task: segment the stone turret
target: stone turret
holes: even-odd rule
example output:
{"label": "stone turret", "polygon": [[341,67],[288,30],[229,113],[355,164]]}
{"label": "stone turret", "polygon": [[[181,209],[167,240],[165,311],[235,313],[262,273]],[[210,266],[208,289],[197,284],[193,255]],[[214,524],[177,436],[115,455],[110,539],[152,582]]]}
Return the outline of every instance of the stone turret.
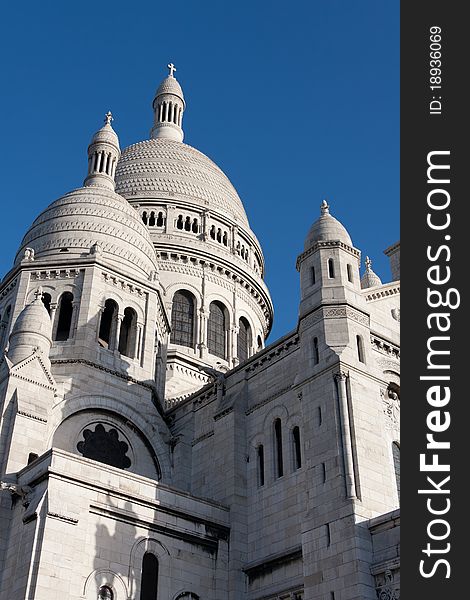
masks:
{"label": "stone turret", "polygon": [[34,353],[32,352],[40,352],[43,361],[50,369],[49,353],[52,343],[52,335],[51,320],[49,315],[42,300],[42,288],[38,288],[35,295],[35,299],[22,310],[17,319],[14,325],[11,333],[7,355],[12,364],[17,364]]}
{"label": "stone turret", "polygon": [[298,257],[297,267],[300,272],[301,294],[300,317],[313,309],[327,303],[333,304],[347,301],[353,303],[357,302],[360,289],[359,272],[359,266],[360,252],[354,248],[351,238],[345,227],[334,217],[330,213],[330,208],[327,202],[323,199],[320,217],[313,223],[306,237],[303,253]]}
{"label": "stone turret", "polygon": [[157,90],[152,104],[154,112],[154,124],[150,134],[152,139],[163,138],[182,142],[184,138],[184,133],[182,127],[182,121],[185,104],[182,88],[174,76],[175,67],[171,62],[168,66],[169,70],[169,75],[162,81]]}
{"label": "stone turret", "polygon": [[95,133],[88,148],[88,173],[83,186],[100,186],[105,187],[114,191],[115,187],[114,177],[117,164],[120,154],[119,140],[111,125],[113,119],[112,114],[109,110],[105,116],[104,125],[100,130]]}

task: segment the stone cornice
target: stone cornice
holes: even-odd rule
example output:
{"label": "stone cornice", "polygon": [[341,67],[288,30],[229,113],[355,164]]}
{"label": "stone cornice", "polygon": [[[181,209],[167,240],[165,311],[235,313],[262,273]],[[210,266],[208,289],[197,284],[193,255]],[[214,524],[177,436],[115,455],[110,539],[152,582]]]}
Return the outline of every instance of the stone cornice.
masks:
{"label": "stone cornice", "polygon": [[400,358],[400,347],[386,339],[379,336],[371,333],[370,338],[371,344],[373,349],[380,353],[399,360]]}
{"label": "stone cornice", "polygon": [[324,248],[341,248],[359,260],[361,255],[360,251],[338,240],[339,241],[319,241],[317,242],[307,250],[301,253],[298,257],[296,263],[296,267],[299,272],[300,269],[300,264],[309,256],[318,250]]}
{"label": "stone cornice", "polygon": [[303,317],[299,321],[299,331],[302,331],[311,326],[324,319],[339,318],[348,318],[368,327],[370,327],[370,317],[369,315],[350,305],[346,304],[340,304],[336,305],[321,305]]}
{"label": "stone cornice", "polygon": [[113,375],[121,379],[141,386],[153,392],[157,396],[155,385],[144,381],[140,381],[119,371],[106,367],[85,359],[51,359],[51,364],[54,365],[79,364],[87,366]]}
{"label": "stone cornice", "polygon": [[0,286],[1,291],[0,294],[0,301],[4,299],[16,286],[18,282],[18,278],[14,278],[16,279],[9,280],[5,285]]}
{"label": "stone cornice", "polygon": [[364,290],[364,295],[367,302],[369,302],[383,298],[387,297],[400,295],[400,281],[396,282],[392,282],[376,288],[377,289]]}

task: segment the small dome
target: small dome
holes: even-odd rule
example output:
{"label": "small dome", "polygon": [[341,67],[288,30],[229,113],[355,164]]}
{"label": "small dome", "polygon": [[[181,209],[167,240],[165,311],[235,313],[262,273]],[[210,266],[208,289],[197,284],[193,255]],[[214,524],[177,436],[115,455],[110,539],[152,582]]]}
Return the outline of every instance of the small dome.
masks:
{"label": "small dome", "polygon": [[147,279],[157,270],[155,251],[148,231],[140,219],[137,212],[125,199],[108,189],[96,186],[88,186],[73,191],[60,198],[47,207],[37,218],[27,232],[15,259],[15,265],[23,259],[26,248],[34,248],[34,259],[39,260],[47,257],[64,258],[81,257],[97,253],[91,248],[98,244],[104,259],[118,270]]}
{"label": "small dome", "polygon": [[352,241],[345,227],[335,218],[329,213],[329,204],[324,200],[321,206],[321,215],[312,225],[306,237],[304,249],[307,250],[317,242],[320,241],[340,241],[347,245],[352,247],[353,245]]}
{"label": "small dome", "polygon": [[112,114],[108,112],[105,118],[105,125],[94,134],[89,146],[100,143],[105,143],[114,145],[118,150],[120,149],[118,137],[111,125],[112,118]]}
{"label": "small dome", "polygon": [[178,96],[184,103],[184,97],[182,89],[179,83],[175,77],[169,75],[161,82],[155,94],[155,98],[163,94],[172,94]]}
{"label": "small dome", "polygon": [[17,363],[31,355],[34,349],[39,349],[43,354],[48,355],[52,342],[52,326],[50,317],[42,301],[42,291],[40,287],[36,293],[35,299],[22,310],[15,322],[9,340],[8,357],[13,363]]}
{"label": "small dome", "polygon": [[365,262],[366,269],[364,274],[361,279],[361,289],[365,289],[368,288],[382,285],[382,281],[378,276],[372,269],[372,262],[369,257],[366,257]]}

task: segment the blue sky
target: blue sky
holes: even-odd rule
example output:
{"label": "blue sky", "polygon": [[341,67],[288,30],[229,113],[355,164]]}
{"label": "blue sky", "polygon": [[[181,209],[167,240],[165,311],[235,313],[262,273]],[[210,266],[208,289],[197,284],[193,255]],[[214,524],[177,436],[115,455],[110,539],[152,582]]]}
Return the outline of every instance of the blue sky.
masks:
{"label": "blue sky", "polygon": [[167,74],[166,63],[173,61],[188,104],[184,119],[185,141],[207,154],[226,172],[242,198],[252,227],[263,246],[267,267],[267,280],[276,310],[271,342],[296,326],[299,290],[295,261],[311,223],[318,217],[321,200],[327,197],[333,214],[347,227],[356,247],[373,259],[373,268],[386,282],[391,276],[383,250],[399,239],[399,0],[320,0],[281,2],[276,1],[124,2],[107,3],[81,2],[44,2],[6,3],[2,8],[0,50],[3,60],[0,105],[2,140],[0,159],[3,188],[1,275],[9,269],[22,236],[39,212],[60,195],[81,185],[86,172],[86,147],[108,108],[112,110],[122,147],[147,138],[152,122],[151,102],[158,83]]}

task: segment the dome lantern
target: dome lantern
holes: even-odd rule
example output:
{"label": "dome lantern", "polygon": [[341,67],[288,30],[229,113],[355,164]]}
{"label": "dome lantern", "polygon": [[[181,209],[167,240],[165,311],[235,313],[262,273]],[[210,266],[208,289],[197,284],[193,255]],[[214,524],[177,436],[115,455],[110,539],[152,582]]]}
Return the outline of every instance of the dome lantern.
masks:
{"label": "dome lantern", "polygon": [[113,119],[112,114],[109,110],[104,118],[104,126],[98,131],[94,135],[88,149],[88,173],[83,186],[98,186],[105,187],[114,191],[115,187],[115,183],[114,178],[117,162],[120,156],[120,150],[118,137],[111,125]]}
{"label": "dome lantern", "polygon": [[185,104],[184,96],[180,85],[174,76],[176,69],[173,63],[168,63],[169,75],[162,81],[157,90],[153,101],[154,119],[154,124],[150,133],[151,139],[162,138],[182,142],[184,138],[184,133],[182,127],[182,121]]}

